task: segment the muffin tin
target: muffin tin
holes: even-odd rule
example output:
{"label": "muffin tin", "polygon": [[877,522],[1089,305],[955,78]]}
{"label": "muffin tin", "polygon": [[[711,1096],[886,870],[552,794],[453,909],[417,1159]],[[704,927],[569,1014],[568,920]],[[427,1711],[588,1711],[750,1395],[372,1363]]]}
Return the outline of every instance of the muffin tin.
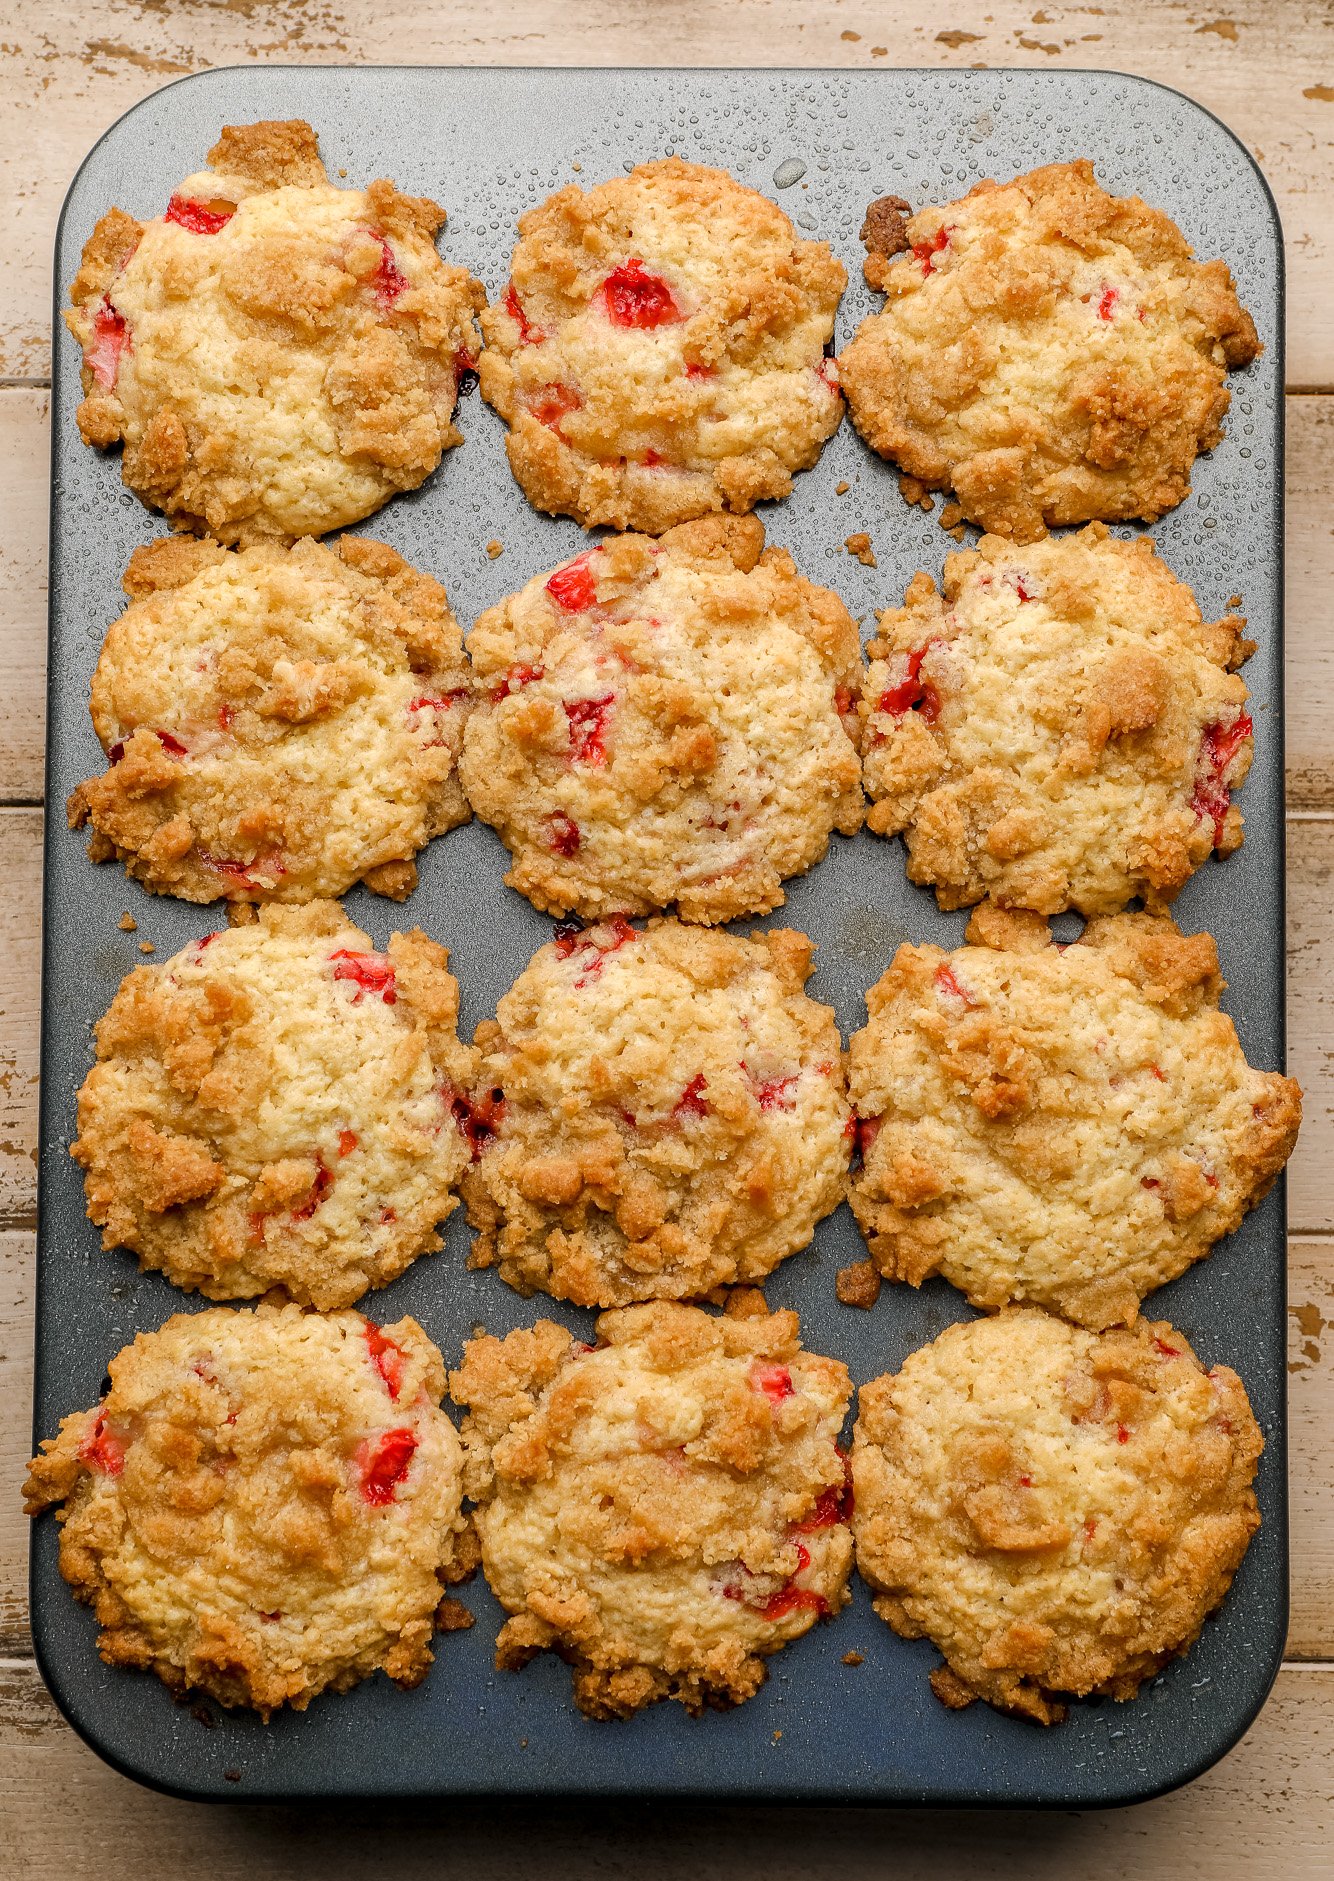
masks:
{"label": "muffin tin", "polygon": [[[1259,648],[1245,670],[1256,728],[1256,760],[1240,798],[1248,839],[1237,857],[1201,869],[1175,904],[1181,926],[1215,933],[1243,1048],[1263,1068],[1283,1065],[1282,436],[1282,259],[1279,223],[1266,185],[1240,142],[1195,103],[1134,77],[1074,72],[371,69],[257,67],[207,72],[169,86],[133,109],[98,143],[71,187],[60,225],[55,279],[62,298],[95,219],[112,202],[141,217],[159,213],[175,179],[196,169],[222,123],[300,116],[317,126],[328,167],[358,184],[383,173],[450,210],[441,250],[497,291],[505,282],[516,217],[567,180],[589,184],[666,151],[724,167],[784,205],[802,233],[829,239],[850,270],[837,343],[880,301],[861,284],[859,228],[867,201],[891,191],[919,206],[1044,163],[1087,153],[1108,190],[1140,193],[1172,214],[1202,257],[1225,256],[1267,348],[1260,362],[1235,378],[1226,442],[1196,466],[1193,494],[1152,533],[1212,619],[1239,593]],[[254,1716],[177,1706],[155,1679],[107,1669],[94,1652],[95,1622],[58,1578],[54,1523],[35,1526],[31,1615],[41,1669],[64,1715],[104,1758],[139,1781],[192,1798],[290,1799],[328,1796],[695,1797],[718,1801],[1089,1806],[1144,1799],[1190,1779],[1230,1749],[1257,1713],[1280,1663],[1286,1623],[1284,1396],[1285,1219],[1282,1181],[1233,1238],[1148,1304],[1185,1331],[1205,1363],[1230,1362],[1245,1380],[1268,1444],[1257,1484],[1264,1520],[1227,1602],[1193,1649],[1124,1705],[1086,1701],[1046,1732],[978,1706],[948,1714],[926,1684],[935,1649],[893,1637],[856,1581],[852,1606],[773,1659],[766,1687],[739,1710],[694,1720],[663,1704],[625,1724],[593,1724],[572,1708],[567,1670],[548,1655],[517,1676],[491,1664],[501,1611],[480,1577],[462,1592],[477,1626],[439,1639],[434,1670],[411,1694],[378,1679],[262,1725]],[[78,441],[79,352],[59,322],[55,351],[36,1435],[98,1397],[107,1359],[138,1331],[205,1304],[99,1246],[68,1151],[93,1025],[147,939],[160,959],[221,923],[221,912],[147,896],[115,867],[94,868],[59,813],[69,789],[99,766],[87,686],[131,550],[165,531],[119,483],[119,465]],[[509,475],[500,423],[472,393],[460,407],[466,441],[419,492],[395,499],[362,527],[444,581],[464,625],[532,574],[579,549],[579,528],[532,511]],[[902,503],[891,468],[871,455],[846,422],[786,502],[763,509],[771,541],[791,549],[805,575],[839,590],[868,634],[918,566],[937,572],[951,544],[935,520]],[[863,994],[905,938],[957,945],[966,921],[905,880],[902,846],[863,833],[832,848],[765,924],[803,927],[820,946],[811,992],[835,1006],[845,1036],[864,1021]],[[488,1015],[552,925],[503,885],[506,856],[492,831],[474,822],[423,853],[420,886],[403,909],[357,890],[344,905],[380,942],[407,919],[448,944],[463,991],[462,1030]],[[860,1383],[890,1368],[970,1309],[950,1286],[886,1287],[870,1313],[838,1305],[833,1275],[865,1250],[845,1207],[767,1284],[769,1302],[799,1309],[806,1347],[843,1357]],[[593,1315],[513,1294],[494,1273],[466,1270],[468,1229],[453,1216],[444,1249],[362,1304],[379,1320],[413,1312],[453,1363],[472,1327],[502,1333],[546,1313],[583,1332]],[[841,545],[865,529],[879,564],[865,569]]]}

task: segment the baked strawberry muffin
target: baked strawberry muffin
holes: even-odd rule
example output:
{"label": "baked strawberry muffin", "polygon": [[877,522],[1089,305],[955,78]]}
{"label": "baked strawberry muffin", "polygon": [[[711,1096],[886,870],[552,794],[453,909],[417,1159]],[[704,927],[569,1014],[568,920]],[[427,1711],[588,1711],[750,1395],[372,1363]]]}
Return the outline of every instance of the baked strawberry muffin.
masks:
{"label": "baked strawberry muffin", "polygon": [[963,516],[989,531],[1029,542],[1056,524],[1125,519],[1156,520],[1188,495],[1194,458],[1218,445],[1230,400],[1227,373],[1251,363],[1262,350],[1251,317],[1240,304],[1225,261],[1200,262],[1171,218],[1134,197],[1113,197],[1098,186],[1089,160],[1043,166],[1004,185],[981,181],[961,200],[911,213],[898,198],[871,205],[864,230],[866,280],[887,297],[884,309],[864,321],[837,363],[852,417],[865,442],[900,468],[910,501],[932,490],[953,491],[944,521]]}
{"label": "baked strawberry muffin", "polygon": [[463,1190],[477,1235],[473,1257],[527,1295],[537,1289],[581,1305],[619,1305],[652,1298],[696,1299],[720,1285],[760,1279],[811,1241],[816,1225],[843,1197],[852,1130],[844,1092],[841,1043],[833,1013],[804,993],[815,950],[805,935],[780,928],[747,939],[660,919],[639,930],[621,916],[581,931],[572,924],[540,950],[475,1037],[482,1058],[475,1078],[477,1159]]}
{"label": "baked strawberry muffin", "polygon": [[1240,1378],[1224,1365],[1205,1370],[1182,1335],[1164,1321],[1094,1334],[1032,1309],[953,1326],[891,1374],[862,1386],[852,1456],[857,1564],[882,1618],[903,1638],[929,1638],[945,1659],[930,1681],[942,1703],[956,1709],[982,1697],[998,1709],[1045,1724],[1062,1720],[1068,1698],[1100,1694],[1123,1700],[1190,1646],[1226,1594],[1260,1520],[1252,1484],[1263,1443]]}
{"label": "baked strawberry muffin", "polygon": [[768,912],[784,902],[783,883],[824,856],[831,832],[855,833],[863,811],[853,705],[862,670],[857,627],[836,594],[803,579],[786,551],[765,548],[759,519],[711,517],[675,527],[657,541],[639,534],[616,537],[547,573],[481,616],[468,639],[478,690],[459,768],[472,806],[501,834],[515,861],[506,880],[547,913],[596,919],[610,912],[641,914],[675,904],[683,918],[708,923]]}
{"label": "baked strawberry muffin", "polygon": [[475,1541],[461,1508],[463,1458],[454,1426],[440,1405],[446,1377],[438,1350],[411,1317],[382,1328],[349,1311],[327,1316],[263,1304],[256,1311],[219,1308],[171,1317],[158,1331],[141,1333],[110,1362],[110,1389],[95,1407],[66,1418],[32,1463],[25,1490],[27,1513],[58,1512],[61,1573],[100,1622],[99,1651],[107,1665],[154,1671],[177,1696],[201,1691],[225,1706],[302,1710],[323,1690],[343,1691],[380,1669],[404,1689],[420,1683],[431,1663],[434,1628],[468,1626],[471,1616],[441,1593],[475,1566]]}
{"label": "baked strawberry muffin", "polygon": [[397,492],[418,488],[460,436],[452,420],[461,376],[474,367],[479,341],[473,317],[486,295],[465,270],[441,261],[433,242],[446,217],[434,202],[401,194],[388,180],[345,190],[329,182],[311,126],[295,120],[226,128],[209,155],[210,168],[183,181],[159,217],[143,224],[115,208],[101,218],[85,248],[65,320],[83,350],[82,436],[92,446],[124,445],[122,475],[129,488],[179,525],[233,544],[320,534],[357,522]]}
{"label": "baked strawberry muffin", "polygon": [[556,1650],[572,1665],[575,1701],[591,1718],[624,1718],[660,1698],[674,1698],[692,1712],[738,1704],[753,1695],[765,1678],[765,1659],[845,1604],[852,1553],[844,1456],[836,1444],[852,1390],[843,1364],[802,1350],[795,1312],[768,1314],[755,1294],[750,1317],[720,1317],[662,1301],[602,1314],[592,1348],[547,1319],[505,1337],[471,1340],[449,1389],[465,1408],[466,1490],[473,1497],[485,1575],[509,1617],[497,1640],[497,1666],[517,1670],[541,1650]]}
{"label": "baked strawberry muffin", "polygon": [[417,1255],[440,1246],[436,1225],[451,1212],[469,1155],[457,1119],[473,1056],[456,1036],[458,993],[445,950],[419,931],[393,935],[383,953],[331,902],[296,909],[264,908],[254,923],[202,937],[168,960],[134,969],[96,1029],[97,1060],[79,1092],[74,1159],[84,1168],[88,1210],[107,1247],[126,1247],[178,1285],[216,1299],[247,1298],[275,1289],[321,1308],[343,1307],[398,1276]]}
{"label": "baked strawberry muffin", "polygon": [[481,317],[486,346],[479,367],[483,394],[509,426],[507,449],[513,473],[534,507],[596,525],[654,533],[716,509],[742,512],[791,492],[793,472],[812,466],[843,415],[837,375],[824,355],[847,274],[824,242],[800,241],[782,209],[724,172],[671,157],[639,166],[588,191],[570,184],[521,217],[509,285]]}
{"label": "baked strawberry muffin", "polygon": [[213,543],[173,537],[136,550],[123,581],[131,604],[109,630],[92,682],[92,721],[108,757],[107,771],[76,787],[66,807],[71,827],[89,826],[94,860],[118,856],[147,888],[191,901],[301,901],[343,894],[358,881],[400,900],[417,884],[415,854],[427,841],[465,821],[469,813],[456,772],[471,691],[461,636],[443,588],[383,544],[346,535],[328,546],[307,540],[228,551]]}

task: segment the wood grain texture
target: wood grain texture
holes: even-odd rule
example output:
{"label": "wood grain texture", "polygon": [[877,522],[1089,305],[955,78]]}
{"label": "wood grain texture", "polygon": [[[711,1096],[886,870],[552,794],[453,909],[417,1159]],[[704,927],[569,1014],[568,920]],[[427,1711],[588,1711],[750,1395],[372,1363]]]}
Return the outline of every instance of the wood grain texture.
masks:
{"label": "wood grain texture", "polygon": [[964,1881],[1069,1881],[1072,1875],[1117,1876],[1119,1881],[1316,1881],[1329,1875],[1328,1830],[1334,1748],[1334,1670],[1286,1669],[1252,1731],[1233,1752],[1189,1789],[1135,1808],[1080,1814],[698,1807],[514,1805],[451,1803],[398,1808],[235,1806],[221,1808],[147,1796],[107,1769],[63,1724],[30,1665],[0,1665],[0,1801],[10,1873],[27,1881],[103,1881],[132,1874],[136,1881],[172,1881],[202,1872],[218,1881],[438,1881],[464,1874],[472,1881],[546,1881],[553,1876],[612,1881],[719,1881],[739,1877],[768,1881]]}
{"label": "wood grain texture", "polygon": [[424,8],[414,0],[131,0],[10,0],[5,19],[5,117],[0,162],[0,198],[11,206],[7,293],[0,314],[0,375],[41,377],[47,370],[51,235],[67,182],[97,136],[137,100],[173,78],[206,66],[267,60],[447,64],[701,64],[849,66],[1061,66],[1129,70],[1189,93],[1226,121],[1265,166],[1286,228],[1290,269],[1291,372],[1294,385],[1334,387],[1334,259],[1327,208],[1334,174],[1334,72],[1323,0],[1230,0],[1227,19],[1178,0],[1148,0],[1126,7],[992,0],[850,0],[814,10],[803,0],[684,0],[587,0],[575,7],[548,0],[454,0],[448,7]]}

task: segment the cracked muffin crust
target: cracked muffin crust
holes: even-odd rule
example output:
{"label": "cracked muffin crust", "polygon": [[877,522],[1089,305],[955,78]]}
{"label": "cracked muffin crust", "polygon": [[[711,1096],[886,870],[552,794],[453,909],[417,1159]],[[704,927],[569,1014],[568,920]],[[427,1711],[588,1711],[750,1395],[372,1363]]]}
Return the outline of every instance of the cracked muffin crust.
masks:
{"label": "cracked muffin crust", "polygon": [[191,901],[302,900],[343,894],[358,881],[400,900],[416,885],[415,854],[429,839],[468,820],[456,768],[471,691],[460,633],[443,588],[381,543],[347,535],[328,547],[305,539],[289,549],[270,543],[232,552],[207,542],[172,537],[135,550],[123,581],[131,604],[109,630],[91,685],[92,721],[109,759],[107,772],[76,787],[66,807],[71,828],[91,824],[93,860],[118,856],[147,888]]}
{"label": "cracked muffin crust", "polygon": [[882,615],[860,701],[869,827],[882,834],[905,834],[910,880],[935,885],[939,905],[950,910],[985,898],[1051,915],[1071,907],[1086,915],[1115,913],[1134,897],[1161,909],[1211,853],[1231,854],[1242,844],[1242,820],[1229,795],[1249,771],[1253,746],[1247,688],[1234,670],[1252,651],[1239,616],[1206,623],[1189,588],[1175,578],[1145,537],[1125,543],[1093,523],[1081,533],[1023,546],[985,535],[974,550],[946,557],[940,593],[925,572],[912,578],[902,607]]}
{"label": "cracked muffin crust", "polygon": [[884,310],[867,318],[839,357],[840,377],[855,425],[870,447],[901,467],[910,501],[933,489],[953,490],[958,512],[988,531],[1029,542],[1056,524],[1139,518],[1153,522],[1188,495],[1194,458],[1218,444],[1230,400],[1226,374],[1253,361],[1261,351],[1253,321],[1239,303],[1229,269],[1221,259],[1200,264],[1171,218],[1134,197],[1111,197],[1097,185],[1091,162],[1048,165],[1002,185],[985,180],[954,204],[928,207],[905,221],[897,198],[872,207],[864,232],[867,283],[887,296]]}
{"label": "cracked muffin crust", "polygon": [[938,1698],[954,1709],[981,1697],[999,1709],[1046,1724],[1062,1720],[1067,1696],[1108,1695],[1122,1701],[1192,1643],[1226,1594],[1260,1520],[1252,1483],[1263,1443],[1240,1378],[1224,1365],[1205,1371],[1182,1335],[1163,1321],[1093,1335],[1030,1309],[951,1327],[892,1374],[862,1386],[852,1456],[857,1564],[882,1618],[903,1638],[929,1638],[946,1660],[930,1677]]}
{"label": "cracked muffin crust", "polygon": [[804,872],[825,854],[832,829],[851,835],[861,825],[863,806],[852,706],[862,669],[857,627],[836,594],[802,579],[785,550],[766,549],[759,519],[712,517],[676,527],[658,541],[639,535],[615,537],[530,583],[481,617],[468,637],[479,701],[469,721],[460,771],[471,804],[500,834],[515,859],[506,880],[546,913],[597,918],[612,911],[640,915],[675,903],[683,918],[708,923],[768,912],[783,903],[783,879]]}
{"label": "cracked muffin crust", "polygon": [[1301,1116],[1300,1090],[1294,1079],[1248,1066],[1230,1019],[1217,1009],[1223,984],[1212,937],[1182,934],[1168,918],[1135,913],[1095,919],[1074,946],[1053,946],[1044,920],[983,905],[973,916],[961,949],[905,945],[867,998],[868,1024],[850,1040],[849,1080],[865,1162],[852,1181],[850,1202],[881,1274],[916,1286],[938,1271],[984,1309],[1031,1301],[1093,1328],[1135,1319],[1141,1298],[1208,1254],[1268,1189],[1292,1152]]}
{"label": "cracked muffin crust", "polygon": [[58,1437],[44,1442],[25,1487],[27,1513],[58,1510],[61,1573],[80,1599],[96,1609],[101,1657],[109,1665],[154,1671],[176,1694],[202,1690],[224,1706],[303,1710],[321,1690],[344,1691],[379,1668],[404,1689],[420,1683],[432,1661],[432,1629],[470,1625],[465,1609],[442,1598],[443,1585],[463,1578],[475,1566],[475,1539],[461,1510],[463,1457],[456,1431],[440,1404],[446,1378],[439,1351],[411,1317],[382,1329],[350,1311],[327,1317],[263,1304],[255,1311],[220,1308],[173,1316],[159,1331],[141,1333],[110,1362],[110,1389],[98,1405],[63,1419]]}
{"label": "cracked muffin crust", "polygon": [[586,192],[570,184],[521,217],[508,289],[481,317],[486,344],[479,366],[482,393],[508,425],[507,454],[516,479],[535,507],[595,525],[653,533],[717,509],[742,512],[791,492],[793,471],[811,467],[843,415],[837,377],[825,354],[847,273],[824,242],[800,241],[782,209],[724,172],[671,158],[643,164]]}
{"label": "cracked muffin crust", "polygon": [[122,444],[125,485],[176,523],[232,544],[324,534],[368,516],[396,492],[418,488],[460,436],[452,421],[461,374],[473,369],[480,341],[473,317],[486,295],[464,269],[442,262],[433,243],[445,213],[428,199],[405,196],[383,179],[364,189],[338,189],[328,180],[311,126],[297,120],[226,128],[208,157],[211,168],[184,180],[161,216],[143,224],[115,208],[101,218],[84,250],[65,320],[84,353],[80,433],[91,446]]}
{"label": "cracked muffin crust", "polygon": [[832,1011],[804,994],[815,950],[805,934],[777,929],[745,939],[661,919],[638,931],[621,916],[582,931],[570,924],[542,947],[478,1033],[480,1105],[476,1161],[463,1186],[470,1219],[479,1232],[472,1258],[477,1266],[498,1263],[502,1277],[524,1295],[539,1290],[581,1305],[615,1306],[649,1298],[694,1299],[721,1285],[760,1279],[811,1240],[816,1225],[843,1198],[852,1131],[844,1090],[841,1041]]}
{"label": "cracked muffin crust", "polygon": [[330,902],[294,909],[266,907],[254,923],[202,937],[165,963],[141,966],[128,975],[96,1030],[97,1060],[80,1090],[74,1158],[84,1169],[88,1209],[108,1248],[125,1246],[176,1284],[215,1299],[249,1298],[281,1286],[294,1300],[338,1308],[398,1276],[418,1254],[440,1247],[436,1225],[452,1211],[468,1153],[455,1116],[474,1056],[456,1036],[458,992],[445,949],[417,930],[392,936],[383,953]]}
{"label": "cracked muffin crust", "polygon": [[844,1365],[800,1349],[798,1315],[733,1295],[726,1318],[662,1301],[601,1314],[592,1348],[548,1320],[506,1336],[474,1338],[450,1381],[451,1395],[465,1407],[466,1478],[488,1583],[510,1616],[497,1640],[497,1667],[517,1670],[541,1650],[554,1649],[572,1665],[575,1702],[591,1718],[622,1718],[660,1698],[674,1698],[692,1712],[744,1702],[765,1680],[764,1659],[845,1604],[852,1552],[844,1456],[836,1444],[852,1390]]}

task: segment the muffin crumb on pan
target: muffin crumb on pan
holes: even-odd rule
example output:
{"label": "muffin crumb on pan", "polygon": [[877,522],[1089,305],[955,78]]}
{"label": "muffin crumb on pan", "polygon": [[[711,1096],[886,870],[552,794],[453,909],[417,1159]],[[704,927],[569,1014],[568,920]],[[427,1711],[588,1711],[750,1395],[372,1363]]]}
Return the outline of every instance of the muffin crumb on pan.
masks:
{"label": "muffin crumb on pan", "polygon": [[591,1718],[623,1718],[661,1698],[674,1698],[691,1712],[743,1703],[764,1683],[766,1658],[845,1605],[852,1556],[845,1460],[837,1442],[852,1390],[843,1364],[802,1350],[797,1315],[790,1311],[717,1317],[693,1307],[657,1302],[601,1314],[592,1348],[552,1322],[470,1342],[449,1384],[454,1400],[465,1407],[466,1478],[487,1581],[509,1616],[497,1640],[497,1666],[517,1670],[542,1650],[555,1650],[571,1663],[576,1704]]}
{"label": "muffin crumb on pan", "polygon": [[982,1698],[1001,1710],[1045,1724],[1062,1720],[1067,1698],[1100,1694],[1123,1700],[1195,1641],[1206,1617],[1221,1604],[1261,1518],[1252,1485],[1263,1442],[1240,1378],[1224,1365],[1204,1370],[1184,1337],[1165,1321],[1094,1334],[1029,1308],[954,1326],[906,1359],[901,1370],[862,1386],[852,1455],[857,1563],[881,1616],[901,1637],[930,1639],[946,1661],[930,1678],[938,1699],[953,1709]]}
{"label": "muffin crumb on pan", "polygon": [[1051,526],[1092,520],[1157,519],[1188,495],[1194,457],[1217,446],[1230,400],[1226,374],[1255,360],[1261,350],[1252,318],[1240,305],[1225,261],[1197,262],[1175,222],[1137,197],[1113,197],[1099,187],[1088,159],[1047,165],[1002,185],[984,180],[957,202],[924,208],[905,222],[902,203],[872,205],[864,232],[867,282],[886,295],[886,307],[863,322],[837,362],[853,421],[868,444],[906,473],[906,500],[921,501],[931,489],[953,491],[959,514],[992,532],[1031,542]]}
{"label": "muffin crumb on pan", "polygon": [[[177,1696],[202,1691],[224,1706],[303,1710],[320,1691],[344,1691],[379,1668],[403,1688],[420,1683],[433,1659],[430,1643],[445,1586],[466,1577],[476,1565],[475,1538],[461,1509],[463,1456],[455,1429],[440,1405],[446,1378],[439,1351],[411,1317],[382,1328],[351,1312],[325,1316],[261,1304],[255,1311],[219,1308],[171,1317],[158,1331],[141,1333],[110,1362],[110,1387],[98,1405],[68,1417],[32,1462],[25,1490],[27,1513],[58,1512],[61,1573],[100,1622],[99,1651],[107,1665],[154,1671]],[[450,1602],[445,1625],[458,1627],[457,1603]]]}
{"label": "muffin crumb on pan", "polygon": [[232,544],[321,534],[364,519],[396,492],[418,488],[460,436],[452,420],[460,377],[475,366],[479,340],[473,316],[486,300],[479,282],[441,259],[433,244],[445,211],[380,179],[365,189],[339,189],[328,181],[312,127],[296,119],[225,128],[206,169],[181,183],[161,215],[143,224],[116,208],[103,215],[85,246],[65,322],[83,350],[84,400],[77,417],[85,443],[105,447],[122,443],[124,483],[175,523]]}
{"label": "muffin crumb on pan", "polygon": [[1231,1020],[1217,1008],[1223,984],[1213,937],[1183,934],[1169,918],[1129,913],[1091,921],[1076,945],[1054,945],[1043,918],[1000,911],[988,902],[973,914],[963,948],[905,944],[867,997],[868,1022],[849,1042],[849,1083],[864,1161],[852,1180],[850,1201],[881,1275],[915,1285],[940,1272],[981,1308],[1031,1301],[1095,1329],[1135,1319],[1142,1297],[1205,1257],[1267,1190],[1293,1151],[1302,1111],[1296,1081],[1248,1065]]}

